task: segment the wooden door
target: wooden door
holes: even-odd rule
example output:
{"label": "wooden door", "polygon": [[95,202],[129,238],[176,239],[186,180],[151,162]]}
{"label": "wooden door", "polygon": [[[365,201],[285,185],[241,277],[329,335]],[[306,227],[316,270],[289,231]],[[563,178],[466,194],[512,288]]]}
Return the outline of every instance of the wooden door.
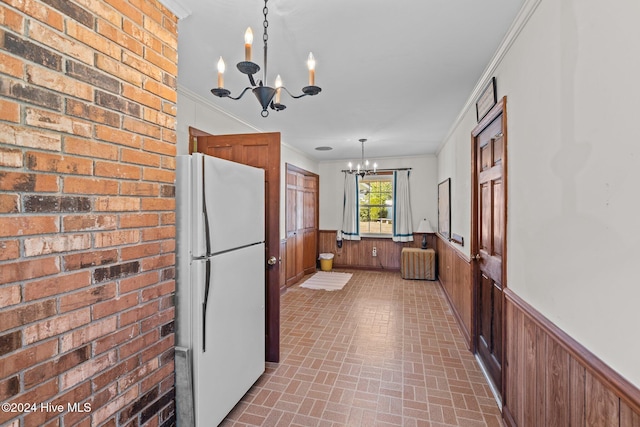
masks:
{"label": "wooden door", "polygon": [[[279,362],[280,318],[280,304],[279,271],[280,250],[279,241],[280,237],[279,226],[280,204],[280,133],[237,134],[233,135],[203,135],[197,132],[192,132],[197,140],[196,146],[190,149],[209,155],[264,169],[265,173],[265,251],[266,281],[265,285],[266,295],[266,360],[272,362]],[[270,265],[269,260],[276,263]]]}
{"label": "wooden door", "polygon": [[316,261],[318,257],[318,253],[317,249],[318,245],[318,175],[304,176],[303,187],[303,216],[302,220],[303,240],[303,256],[302,267],[305,274],[313,273],[316,269]]}
{"label": "wooden door", "polygon": [[473,155],[474,207],[472,215],[472,257],[474,276],[474,298],[475,302],[474,319],[474,340],[475,350],[495,387],[496,392],[501,396],[503,387],[504,329],[503,309],[504,303],[503,289],[506,283],[505,266],[506,238],[506,97],[481,121],[473,132]]}
{"label": "wooden door", "polygon": [[313,273],[316,269],[316,262],[318,254],[318,183],[319,179],[317,175],[291,165],[287,165],[286,180],[287,184],[286,193],[286,226],[287,234],[285,263],[286,269],[286,286],[290,286],[298,282],[306,274]]}
{"label": "wooden door", "polygon": [[303,227],[304,205],[304,194],[301,188],[303,184],[304,176],[297,174],[296,176],[297,180],[296,199],[296,208],[295,253],[295,270],[297,278],[302,278],[304,274],[304,268],[303,264],[304,258],[304,231]]}
{"label": "wooden door", "polygon": [[286,226],[286,250],[285,263],[286,277],[285,284],[287,287],[296,283],[301,277],[297,264],[297,256],[298,250],[297,237],[298,211],[297,188],[297,174],[287,169],[286,178],[286,214],[285,218]]}

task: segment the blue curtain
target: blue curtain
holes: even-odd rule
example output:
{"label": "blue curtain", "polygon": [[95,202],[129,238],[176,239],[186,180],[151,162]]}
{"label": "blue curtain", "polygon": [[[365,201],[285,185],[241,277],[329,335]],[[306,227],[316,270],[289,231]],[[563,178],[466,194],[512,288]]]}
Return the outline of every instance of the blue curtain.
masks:
{"label": "blue curtain", "polygon": [[406,242],[413,241],[413,236],[412,213],[410,201],[409,180],[410,170],[403,170],[399,171],[394,171],[393,176],[394,181],[393,188],[394,195],[393,196],[394,204],[393,217],[393,241],[398,242]]}
{"label": "blue curtain", "polygon": [[343,216],[342,223],[342,238],[346,240],[360,240],[359,225],[359,202],[358,181],[359,177],[357,174],[345,172],[344,191]]}

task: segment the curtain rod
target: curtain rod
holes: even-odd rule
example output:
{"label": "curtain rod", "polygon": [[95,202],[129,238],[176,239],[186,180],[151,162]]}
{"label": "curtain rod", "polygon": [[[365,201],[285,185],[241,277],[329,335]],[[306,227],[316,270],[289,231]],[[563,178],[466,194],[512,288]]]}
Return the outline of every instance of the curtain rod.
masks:
{"label": "curtain rod", "polygon": [[[377,168],[375,173],[380,172],[401,171],[406,170],[412,170],[412,168],[408,167],[410,168],[395,168],[385,169]],[[358,173],[357,169],[349,170],[343,169],[345,170],[341,170],[341,172],[352,173]]]}

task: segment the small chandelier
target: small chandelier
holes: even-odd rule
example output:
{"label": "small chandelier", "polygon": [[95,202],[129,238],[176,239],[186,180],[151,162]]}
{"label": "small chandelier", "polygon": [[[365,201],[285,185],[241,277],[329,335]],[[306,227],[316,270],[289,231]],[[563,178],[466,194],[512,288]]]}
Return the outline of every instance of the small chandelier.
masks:
{"label": "small chandelier", "polygon": [[256,84],[254,76],[260,69],[259,65],[251,61],[253,34],[249,26],[245,34],[245,61],[239,62],[236,66],[241,73],[248,75],[250,86],[245,88],[238,97],[232,97],[230,91],[224,88],[224,77],[225,65],[221,56],[218,62],[218,87],[210,90],[214,95],[223,98],[229,98],[236,100],[241,98],[250,88],[258,100],[262,107],[261,117],[267,117],[269,114],[268,107],[276,111],[281,111],[287,107],[280,102],[280,94],[281,90],[286,91],[292,98],[297,99],[309,95],[316,95],[321,91],[321,87],[315,86],[315,60],[312,53],[309,54],[307,63],[309,71],[309,85],[302,88],[302,95],[293,95],[283,86],[281,77],[278,75],[275,80],[275,88],[266,85],[267,79],[267,46],[268,36],[267,29],[269,24],[267,18],[268,11],[267,4],[267,0],[265,0],[265,5],[263,9],[264,20],[263,24],[264,30],[263,38],[264,44],[263,79]]}
{"label": "small chandelier", "polygon": [[[368,168],[370,164],[369,160],[365,160],[364,151],[364,143],[368,140],[363,138],[358,140],[361,142],[361,162],[357,164],[355,173],[359,175],[362,179],[366,175],[375,175],[377,172],[377,163],[373,163],[373,169]],[[349,172],[352,173],[354,172],[352,162],[348,163]]]}

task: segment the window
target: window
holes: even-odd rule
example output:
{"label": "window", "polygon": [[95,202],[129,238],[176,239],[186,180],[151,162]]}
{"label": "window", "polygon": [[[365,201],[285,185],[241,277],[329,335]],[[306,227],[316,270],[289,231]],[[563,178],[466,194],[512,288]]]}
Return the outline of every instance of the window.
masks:
{"label": "window", "polygon": [[366,177],[361,180],[359,184],[359,210],[360,234],[374,234],[391,236],[393,232],[393,186],[392,175],[378,175],[370,177]]}

